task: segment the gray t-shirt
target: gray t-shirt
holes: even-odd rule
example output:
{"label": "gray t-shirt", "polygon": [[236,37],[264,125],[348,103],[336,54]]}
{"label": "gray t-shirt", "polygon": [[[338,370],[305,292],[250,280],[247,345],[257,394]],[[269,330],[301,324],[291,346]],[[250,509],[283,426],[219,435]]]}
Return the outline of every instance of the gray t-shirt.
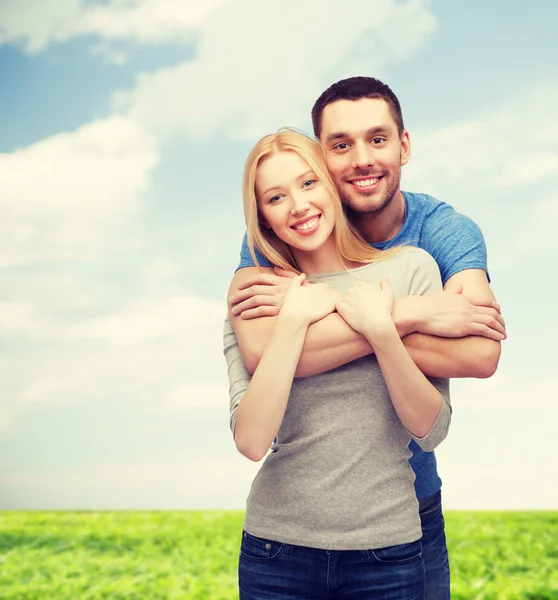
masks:
{"label": "gray t-shirt", "polygon": [[[406,543],[419,539],[422,535],[414,486],[414,474],[408,461],[412,453],[408,447],[412,437],[424,450],[432,450],[446,437],[451,417],[448,379],[429,378],[443,396],[442,408],[430,432],[423,439],[412,436],[401,423],[394,409],[376,358],[370,355],[324,373],[294,380],[283,420],[275,442],[253,482],[248,499],[244,527],[249,534],[291,544],[334,550],[355,550],[377,548]],[[405,248],[393,258],[352,270],[311,276],[309,282],[325,282],[344,293],[359,279],[374,283],[388,277],[396,297],[437,292],[442,290],[438,267],[430,255],[419,248]],[[228,366],[230,389],[230,424],[234,434],[237,407],[250,381],[250,375],[244,366],[231,324],[225,321],[224,350]]]}

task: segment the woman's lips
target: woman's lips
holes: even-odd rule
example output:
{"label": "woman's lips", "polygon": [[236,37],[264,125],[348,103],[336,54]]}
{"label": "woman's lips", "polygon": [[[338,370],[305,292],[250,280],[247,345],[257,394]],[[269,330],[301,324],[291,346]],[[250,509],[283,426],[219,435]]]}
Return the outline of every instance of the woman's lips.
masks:
{"label": "woman's lips", "polygon": [[305,236],[312,235],[319,227],[321,219],[321,215],[316,215],[310,218],[291,226],[291,228],[297,233]]}

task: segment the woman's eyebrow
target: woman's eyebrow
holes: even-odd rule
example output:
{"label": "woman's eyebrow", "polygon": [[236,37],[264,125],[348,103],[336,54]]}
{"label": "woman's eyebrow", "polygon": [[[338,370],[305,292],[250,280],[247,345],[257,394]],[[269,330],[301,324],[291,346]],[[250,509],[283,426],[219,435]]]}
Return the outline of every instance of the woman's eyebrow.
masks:
{"label": "woman's eyebrow", "polygon": [[314,176],[315,176],[315,174],[313,170],[309,170],[297,177],[297,181],[303,180],[304,179],[308,177],[309,175]]}

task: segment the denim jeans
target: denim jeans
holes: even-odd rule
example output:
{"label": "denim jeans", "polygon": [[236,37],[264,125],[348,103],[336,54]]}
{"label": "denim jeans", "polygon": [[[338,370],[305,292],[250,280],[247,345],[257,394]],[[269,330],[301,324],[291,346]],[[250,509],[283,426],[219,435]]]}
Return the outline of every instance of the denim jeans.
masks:
{"label": "denim jeans", "polygon": [[441,490],[419,501],[419,507],[423,536],[421,540],[425,572],[425,600],[450,600],[450,577],[449,564],[441,502]]}
{"label": "denim jeans", "polygon": [[286,544],[253,536],[243,531],[239,564],[239,582],[240,600],[309,600],[316,599],[339,600],[424,600],[424,572],[420,541],[380,549],[339,551],[318,549]]}

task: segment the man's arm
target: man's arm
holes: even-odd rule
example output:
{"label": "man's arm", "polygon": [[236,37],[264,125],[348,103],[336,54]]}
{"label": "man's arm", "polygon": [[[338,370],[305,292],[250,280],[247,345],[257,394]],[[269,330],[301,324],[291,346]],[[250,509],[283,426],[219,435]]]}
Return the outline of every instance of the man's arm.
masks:
{"label": "man's arm", "polygon": [[[489,377],[495,371],[499,356],[499,343],[474,335],[468,337],[450,338],[415,333],[405,336],[403,341],[411,357],[425,375],[436,377]],[[302,354],[296,372],[296,377],[304,377],[327,371],[371,353],[372,349],[366,338],[353,330],[338,314],[334,313],[311,325],[308,329]],[[238,340],[244,362],[251,373],[255,371],[272,331],[275,317],[271,316],[249,319],[244,319],[233,312],[235,304],[234,297],[239,294],[239,288],[245,288],[245,282],[257,281],[262,272],[256,266],[237,270],[229,290],[229,315]],[[475,306],[467,301],[466,296],[482,294],[494,299],[484,272],[478,269],[459,272],[447,281],[446,290],[459,285],[463,286],[463,294],[447,294],[451,296],[459,296],[461,304]],[[261,285],[258,290],[267,301],[276,291],[279,298],[282,292],[272,285],[268,291]],[[472,314],[475,319],[493,318],[494,308],[487,315],[484,310]],[[280,299],[269,300],[269,307],[266,314],[274,315],[273,307],[280,304]],[[405,324],[398,324],[398,330],[403,337],[408,330],[409,320],[405,318]],[[441,311],[430,302],[431,316]],[[264,281],[270,282],[269,271]],[[428,321],[428,315],[424,315],[422,321]],[[413,326],[420,326],[417,321]]]}

